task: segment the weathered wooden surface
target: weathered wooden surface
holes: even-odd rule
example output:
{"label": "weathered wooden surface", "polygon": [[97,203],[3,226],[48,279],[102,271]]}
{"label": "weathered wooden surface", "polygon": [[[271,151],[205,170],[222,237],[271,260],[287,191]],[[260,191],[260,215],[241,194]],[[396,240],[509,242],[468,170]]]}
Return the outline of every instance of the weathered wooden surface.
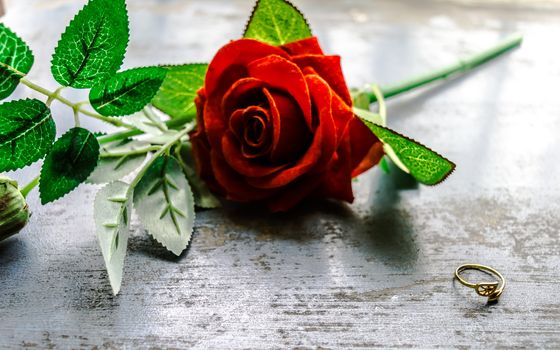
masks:
{"label": "weathered wooden surface", "polygon": [[[414,347],[419,348],[560,348],[560,235],[560,153],[559,45],[560,3],[549,1],[296,1],[305,11],[327,51],[341,54],[347,77],[352,86],[374,81],[392,82],[451,62],[456,57],[481,49],[513,31],[523,31],[527,37],[523,48],[464,78],[389,102],[390,125],[432,146],[458,163],[456,173],[440,187],[396,190],[395,180],[374,169],[356,183],[357,202],[351,206],[333,203],[311,204],[288,215],[272,216],[253,209],[234,207],[198,214],[194,239],[188,253],[176,260],[134,224],[121,295],[113,298],[94,233],[91,207],[96,187],[86,185],[57,203],[41,207],[34,193],[29,202],[35,212],[30,225],[20,235],[0,244],[0,347],[5,348],[324,348]],[[252,1],[130,0],[132,39],[126,62],[128,67],[163,62],[207,61],[226,40],[240,34]],[[36,54],[36,65],[30,78],[54,87],[47,65],[58,35],[83,1],[10,0],[4,21],[29,42]],[[489,307],[471,290],[452,282],[452,272],[457,265],[470,261],[492,265],[504,273],[509,283],[499,303]],[[60,133],[71,124],[71,113],[63,107],[55,107]],[[22,181],[32,177],[31,171],[14,174]],[[68,97],[78,100],[84,96],[72,92]]]}

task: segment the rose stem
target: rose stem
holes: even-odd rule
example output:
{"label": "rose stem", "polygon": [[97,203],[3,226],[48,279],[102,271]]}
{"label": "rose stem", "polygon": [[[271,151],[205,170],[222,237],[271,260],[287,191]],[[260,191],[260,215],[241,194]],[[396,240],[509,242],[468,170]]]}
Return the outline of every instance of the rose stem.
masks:
{"label": "rose stem", "polygon": [[73,103],[60,95],[60,89],[55,91],[51,91],[40,86],[24,78],[20,78],[20,82],[27,87],[48,97],[48,102],[49,106],[53,100],[57,100],[73,109],[74,111],[82,114],[111,124],[118,127],[130,127],[129,125],[116,118],[103,116],[99,114],[92,112],[82,108],[83,103]]}
{"label": "rose stem", "polygon": [[[459,60],[458,62],[445,67],[408,80],[381,88],[383,95],[386,99],[409,91],[418,88],[436,81],[443,80],[468,72],[481,65],[521,45],[523,38],[521,34],[515,34],[508,37],[493,47],[464,59]],[[371,104],[377,101],[376,95],[369,91],[367,93]]]}
{"label": "rose stem", "polygon": [[[493,47],[450,65],[426,74],[396,84],[380,88],[385,99],[393,97],[440,80],[445,80],[455,76],[468,72],[481,65],[521,45],[523,38],[521,34],[515,34],[508,37]],[[124,139],[143,134],[142,130],[136,129],[124,131],[98,137],[99,144],[103,144]],[[75,109],[74,104],[55,93],[38,86],[22,78],[21,82],[31,88],[63,103]],[[80,108],[79,111],[85,115],[106,121],[112,124],[117,125],[121,121],[104,117]],[[191,120],[192,116],[174,119],[167,121],[166,125],[171,128],[180,126]],[[21,189],[22,193],[25,196],[38,184],[39,178],[38,176]],[[370,103],[376,102],[378,97],[372,92],[367,92]]]}
{"label": "rose stem", "polygon": [[[118,132],[111,134],[98,137],[98,142],[101,144],[109,143],[110,142],[122,140],[131,137],[140,135],[144,133],[144,132],[138,129],[134,128],[134,129]],[[176,128],[184,125],[195,118],[193,115],[189,115],[179,118],[171,119],[165,122],[168,128]]]}
{"label": "rose stem", "polygon": [[[104,135],[97,138],[99,143],[102,144],[125,139],[131,137],[143,134],[144,132],[138,129],[133,129],[131,130],[123,131],[108,135]],[[192,115],[188,115],[184,117],[168,120],[165,124],[170,128],[175,128],[186,125],[189,121],[193,120],[194,116]],[[38,175],[27,184],[19,190],[25,198],[39,183],[40,176]],[[192,128],[187,128],[187,130],[183,130],[184,134]],[[132,151],[131,153],[136,152]],[[152,150],[156,150],[155,148]]]}

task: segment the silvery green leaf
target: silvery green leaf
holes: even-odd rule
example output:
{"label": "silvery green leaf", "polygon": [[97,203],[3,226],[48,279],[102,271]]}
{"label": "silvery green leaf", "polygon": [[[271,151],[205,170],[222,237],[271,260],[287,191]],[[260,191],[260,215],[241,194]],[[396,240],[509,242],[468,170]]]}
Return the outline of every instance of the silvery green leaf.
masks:
{"label": "silvery green leaf", "polygon": [[178,160],[190,184],[194,197],[196,206],[205,209],[211,209],[221,207],[221,203],[217,197],[213,195],[203,180],[196,174],[192,151],[192,147],[190,143],[183,143],[177,153]]}
{"label": "silvery green leaf", "polygon": [[163,145],[167,143],[175,137],[178,131],[176,130],[168,130],[158,135],[147,135],[149,136],[143,138],[143,141],[147,142],[151,144],[159,145]]}
{"label": "silvery green leaf", "polygon": [[163,156],[154,161],[135,188],[133,199],[135,208],[142,224],[154,238],[174,254],[179,255],[186,249],[191,238],[195,216],[194,199],[189,184],[184,175],[178,162],[173,157]]}
{"label": "silvery green leaf", "polygon": [[103,154],[111,154],[132,152],[138,150],[144,149],[150,146],[150,142],[138,140],[133,140],[127,139],[129,140],[124,140],[112,142],[105,144],[103,144],[101,150]]}
{"label": "silvery green leaf", "polygon": [[142,111],[134,114],[123,118],[125,122],[130,124],[147,134],[152,135],[159,135],[168,130],[166,125],[156,113],[151,112],[147,111],[146,112]]}
{"label": "silvery green leaf", "polygon": [[142,155],[126,155],[119,157],[106,157],[100,158],[98,164],[93,172],[89,177],[87,181],[88,183],[97,184],[103,184],[112,182],[121,179],[140,167],[146,159],[146,154]]}
{"label": "silvery green leaf", "polygon": [[111,286],[115,295],[119,292],[121,286],[124,262],[129,234],[130,208],[130,200],[127,196],[129,185],[123,182],[118,181],[109,184],[102,188],[97,194],[94,203],[94,216],[97,236],[102,251]]}
{"label": "silvery green leaf", "polygon": [[381,114],[375,113],[365,109],[354,107],[353,106],[353,111],[356,115],[362,119],[370,122],[375,124],[385,126],[386,122],[386,121]]}

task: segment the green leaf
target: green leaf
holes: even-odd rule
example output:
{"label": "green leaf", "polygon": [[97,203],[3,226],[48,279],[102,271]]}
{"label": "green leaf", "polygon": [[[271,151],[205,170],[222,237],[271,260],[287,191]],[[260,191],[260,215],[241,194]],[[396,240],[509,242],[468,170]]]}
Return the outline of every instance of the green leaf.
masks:
{"label": "green leaf", "polygon": [[369,111],[370,105],[369,95],[365,92],[362,90],[358,90],[354,89],[350,91],[352,96],[353,102],[353,106],[360,109]]}
{"label": "green leaf", "polygon": [[196,113],[193,113],[195,106],[194,101],[198,90],[203,86],[208,66],[207,64],[186,64],[184,65],[168,67],[168,72],[162,85],[158,93],[152,101],[152,105],[168,115],[172,118],[181,118],[194,117]]}
{"label": "green leaf", "polygon": [[49,109],[43,102],[33,99],[28,99],[9,102],[0,104],[0,172],[15,170],[31,164],[40,159],[49,151],[56,136],[55,124]]}
{"label": "green leaf", "polygon": [[60,198],[73,190],[86,180],[96,167],[99,156],[99,144],[94,135],[85,129],[76,127],[70,130],[55,142],[52,149],[46,158],[41,171],[40,181],[39,185],[41,202],[44,204],[51,202]]}
{"label": "green leaf", "polygon": [[284,0],[258,0],[248,23],[243,37],[254,39],[273,45],[277,46],[311,37],[313,36],[310,28],[302,13],[292,4],[288,1]]}
{"label": "green leaf", "polygon": [[74,18],[64,32],[55,50],[52,60],[51,71],[56,81],[62,85],[77,88],[89,88],[108,79],[118,71],[122,64],[129,39],[128,17],[125,0],[90,0]]}
{"label": "green leaf", "polygon": [[383,171],[384,173],[389,174],[390,174],[390,169],[388,161],[385,155],[380,161],[379,163],[380,167]]}
{"label": "green leaf", "polygon": [[420,182],[427,185],[435,185],[445,180],[452,172],[455,168],[455,164],[423,145],[390,129],[383,127],[362,119],[365,124],[383,143],[386,148],[386,153],[388,147],[402,164],[407,172]]}
{"label": "green leaf", "polygon": [[134,190],[134,205],[141,223],[156,240],[176,255],[180,255],[186,248],[191,238],[195,216],[193,196],[188,183],[182,171],[180,166],[173,157],[163,156],[155,160],[146,172]]}
{"label": "green leaf", "polygon": [[129,234],[130,211],[130,200],[128,196],[129,185],[121,181],[117,181],[109,184],[102,188],[96,195],[94,203],[94,218],[98,240],[101,248],[113,293],[117,295],[121,287],[124,262]]}
{"label": "green leaf", "polygon": [[141,110],[149,103],[159,90],[167,73],[167,69],[160,67],[144,67],[129,70],[118,73],[108,80],[95,85],[90,92],[89,97],[92,107],[103,116],[124,116],[132,114]]}
{"label": "green leaf", "polygon": [[34,61],[34,57],[28,46],[13,32],[0,22],[0,99],[3,99],[11,95],[19,83],[20,79],[24,77],[30,70]]}
{"label": "green leaf", "polygon": [[192,151],[192,145],[189,143],[184,143],[176,149],[177,154],[177,158],[190,185],[194,196],[196,206],[205,209],[211,209],[221,207],[221,203],[218,198],[213,195],[203,180],[196,174]]}

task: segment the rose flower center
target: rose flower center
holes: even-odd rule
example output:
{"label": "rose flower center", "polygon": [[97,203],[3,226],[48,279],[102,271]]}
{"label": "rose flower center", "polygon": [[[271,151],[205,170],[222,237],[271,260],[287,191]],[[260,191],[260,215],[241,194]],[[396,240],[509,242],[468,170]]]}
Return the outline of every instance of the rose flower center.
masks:
{"label": "rose flower center", "polygon": [[239,143],[243,156],[263,164],[280,165],[289,163],[298,160],[308,147],[312,138],[312,134],[305,123],[301,110],[293,99],[284,93],[264,88],[248,90],[235,101],[225,109],[225,113],[231,112],[229,126]]}

